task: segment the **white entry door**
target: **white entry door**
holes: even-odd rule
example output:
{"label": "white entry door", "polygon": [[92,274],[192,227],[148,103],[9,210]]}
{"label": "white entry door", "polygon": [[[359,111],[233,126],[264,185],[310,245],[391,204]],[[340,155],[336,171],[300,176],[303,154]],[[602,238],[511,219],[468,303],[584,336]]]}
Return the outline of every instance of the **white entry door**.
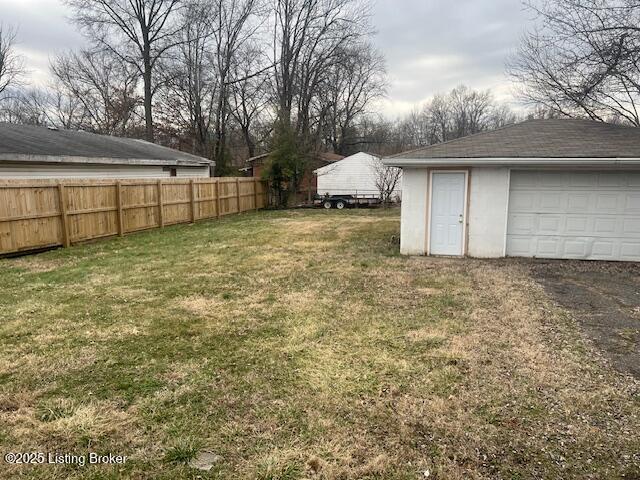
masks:
{"label": "white entry door", "polygon": [[432,177],[430,236],[430,254],[437,255],[463,255],[463,244],[465,191],[466,177],[464,172],[446,173],[433,172]]}

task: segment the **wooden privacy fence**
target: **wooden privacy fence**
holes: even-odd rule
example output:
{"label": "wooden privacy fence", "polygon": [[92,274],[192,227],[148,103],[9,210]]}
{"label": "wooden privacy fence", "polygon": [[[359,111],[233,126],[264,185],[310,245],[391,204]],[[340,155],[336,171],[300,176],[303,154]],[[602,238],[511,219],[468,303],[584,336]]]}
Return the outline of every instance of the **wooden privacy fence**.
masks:
{"label": "wooden privacy fence", "polygon": [[0,254],[4,254],[71,244],[99,238],[125,234],[175,224],[192,222],[262,208],[267,205],[267,184],[257,178],[223,178],[206,179],[116,180],[85,180],[45,181],[0,180]]}

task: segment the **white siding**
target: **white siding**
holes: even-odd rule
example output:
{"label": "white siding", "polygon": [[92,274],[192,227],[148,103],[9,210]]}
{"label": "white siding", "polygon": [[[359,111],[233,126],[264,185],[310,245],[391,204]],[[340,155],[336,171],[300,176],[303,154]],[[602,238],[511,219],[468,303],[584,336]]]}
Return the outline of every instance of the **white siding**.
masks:
{"label": "white siding", "polygon": [[[468,255],[473,257],[496,258],[504,256],[507,219],[507,204],[509,196],[509,168],[478,167],[470,170],[469,207],[467,215],[468,229]],[[401,253],[411,255],[422,255],[426,253],[426,239],[429,232],[428,220],[429,196],[429,170],[425,168],[404,168],[401,238]]]}
{"label": "white siding", "polygon": [[[361,152],[319,169],[314,172],[317,176],[317,192],[321,195],[327,194],[332,195],[348,194],[369,195],[378,195],[379,192],[375,183],[376,177],[375,170],[375,166],[379,159],[374,156]],[[399,196],[401,192],[401,180],[394,194]]]}
{"label": "white siding", "polygon": [[427,205],[429,178],[428,168],[405,168],[403,172],[401,222],[401,253],[408,255],[424,255],[426,252],[427,224]]}
{"label": "white siding", "polygon": [[472,168],[470,176],[469,207],[468,220],[468,255],[472,257],[485,258],[496,258],[504,256],[505,239],[507,224],[507,208],[509,196],[509,168]]}
{"label": "white siding", "polygon": [[177,167],[177,177],[210,177],[209,167]]}
{"label": "white siding", "polygon": [[[22,163],[8,164],[0,163],[0,179],[35,179],[58,178],[161,178],[170,177],[170,171],[164,171],[162,166],[139,166],[117,165],[45,164],[26,164]],[[209,177],[209,167],[203,167],[177,167],[177,177]]]}

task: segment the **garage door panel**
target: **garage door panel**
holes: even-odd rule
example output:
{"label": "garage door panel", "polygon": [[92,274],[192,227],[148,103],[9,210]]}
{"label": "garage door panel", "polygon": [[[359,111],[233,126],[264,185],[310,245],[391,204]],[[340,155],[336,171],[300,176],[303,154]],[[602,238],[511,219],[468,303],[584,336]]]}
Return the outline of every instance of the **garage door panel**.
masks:
{"label": "garage door panel", "polygon": [[595,211],[599,213],[609,213],[614,214],[618,212],[620,205],[620,201],[622,196],[618,193],[613,193],[601,194],[595,193],[594,195],[596,199],[595,206]]}
{"label": "garage door panel", "polygon": [[636,242],[628,242],[624,241],[621,246],[621,259],[625,260],[634,261],[638,261],[640,258],[640,241]]}
{"label": "garage door panel", "polygon": [[536,173],[531,173],[533,174],[524,176],[520,175],[512,176],[511,179],[511,188],[520,190],[529,188],[530,189],[534,189],[538,187],[538,179]]}
{"label": "garage door panel", "polygon": [[521,212],[533,212],[535,209],[535,204],[536,196],[534,192],[525,192],[520,192],[520,194],[511,198],[512,203],[511,203],[514,207],[514,211]]}
{"label": "garage door panel", "polygon": [[509,222],[512,228],[514,234],[531,234],[535,232],[536,228],[535,221],[536,223],[536,216],[532,214],[518,214],[514,215],[510,215]]}
{"label": "garage door panel", "polygon": [[588,231],[589,231],[591,219],[586,216],[566,216],[566,227],[564,233],[575,235],[584,235]]}
{"label": "garage door panel", "polygon": [[534,175],[536,179],[535,187],[551,189],[555,187],[559,187],[565,184],[568,180],[566,176],[562,173],[558,174],[558,172],[539,172]]}
{"label": "garage door panel", "polygon": [[545,256],[558,257],[560,250],[560,239],[551,237],[538,237],[535,243],[537,252],[539,256]]}
{"label": "garage door panel", "polygon": [[519,236],[513,235],[510,241],[511,256],[529,256],[529,254],[533,249],[533,244],[535,240],[530,237],[524,236]]}
{"label": "garage door panel", "polygon": [[[585,187],[590,188],[598,186],[598,179],[599,175],[595,175],[589,172],[590,173],[577,173],[569,175],[567,174],[562,174],[558,177],[568,177],[568,184],[573,187]],[[563,186],[564,182],[563,180],[560,184],[555,185],[559,187]]]}
{"label": "garage door panel", "polygon": [[615,235],[617,231],[617,227],[619,223],[618,219],[614,217],[598,217],[594,219],[594,227],[593,232],[598,236],[606,236]]}
{"label": "garage door panel", "polygon": [[561,216],[553,215],[540,215],[539,218],[537,231],[543,235],[557,235],[562,229],[563,218]]}
{"label": "garage door panel", "polygon": [[542,210],[551,211],[556,212],[558,208],[561,208],[565,201],[564,199],[565,195],[560,192],[547,192],[547,194],[539,197],[539,204]]}
{"label": "garage door panel", "polygon": [[586,193],[567,193],[567,207],[568,211],[579,212],[583,212],[590,207],[589,206],[590,194]]}
{"label": "garage door panel", "polygon": [[564,242],[564,253],[568,256],[580,258],[584,257],[588,252],[588,241],[584,239],[566,239]]}
{"label": "garage door panel", "polygon": [[538,172],[512,171],[507,236],[507,255],[549,258],[563,258],[640,261],[640,177],[640,172]]}
{"label": "garage door panel", "polygon": [[592,249],[592,255],[597,258],[602,259],[613,259],[614,255],[615,248],[613,242],[607,241],[594,241]]}
{"label": "garage door panel", "polygon": [[625,213],[629,213],[640,212],[640,194],[629,194],[626,196],[625,209]]}
{"label": "garage door panel", "polygon": [[623,220],[623,233],[625,237],[627,233],[628,234],[635,234],[640,236],[640,218],[631,218]]}
{"label": "garage door panel", "polygon": [[631,173],[625,177],[626,182],[626,186],[635,187],[640,187],[640,173]]}

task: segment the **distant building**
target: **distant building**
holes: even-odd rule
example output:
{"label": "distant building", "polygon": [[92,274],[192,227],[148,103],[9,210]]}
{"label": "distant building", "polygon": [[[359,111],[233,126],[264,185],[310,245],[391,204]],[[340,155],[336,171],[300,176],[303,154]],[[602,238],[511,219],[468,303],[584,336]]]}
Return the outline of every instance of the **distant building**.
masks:
{"label": "distant building", "polygon": [[[343,159],[345,157],[332,153],[324,152],[315,154],[313,158],[309,163],[308,168],[303,177],[296,196],[296,203],[303,203],[310,202],[317,192],[317,179],[313,172],[313,170],[335,163]],[[270,153],[265,153],[246,160],[246,167],[241,170],[248,176],[257,177],[261,177]]]}
{"label": "distant building", "polygon": [[[379,196],[380,192],[376,184],[379,165],[382,165],[380,158],[364,152],[360,152],[314,171],[317,181],[317,192],[321,195],[350,195],[366,197]],[[397,185],[391,198],[400,197],[401,193],[401,179]]]}
{"label": "distant building", "polygon": [[152,178],[175,177],[213,177],[215,162],[210,160],[140,140],[102,135],[79,131],[51,129],[45,127],[0,123],[0,179],[92,178]]}

